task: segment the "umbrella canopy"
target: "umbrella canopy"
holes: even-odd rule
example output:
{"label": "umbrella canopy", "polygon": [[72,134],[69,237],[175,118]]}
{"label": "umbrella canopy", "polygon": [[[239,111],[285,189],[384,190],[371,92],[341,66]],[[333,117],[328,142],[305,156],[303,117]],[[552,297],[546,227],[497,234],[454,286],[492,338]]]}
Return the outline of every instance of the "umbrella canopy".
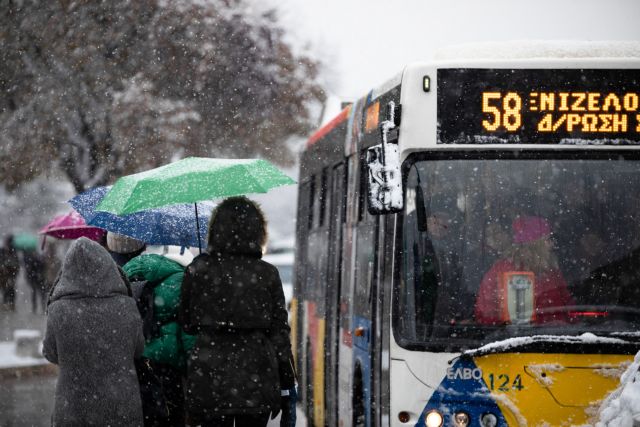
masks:
{"label": "umbrella canopy", "polygon": [[15,249],[27,251],[35,251],[38,246],[38,240],[37,236],[31,233],[26,232],[22,232],[14,235],[12,240],[12,244]]}
{"label": "umbrella canopy", "polygon": [[268,161],[257,159],[229,159],[195,158],[191,157],[164,166],[139,173],[122,177],[118,179],[111,190],[97,206],[96,210],[109,212],[120,215],[128,214],[142,210],[175,204],[188,203],[253,193],[265,193],[272,188],[295,183],[292,179],[285,175]]}
{"label": "umbrella canopy", "polygon": [[68,201],[75,210],[81,214],[89,225],[94,225],[109,231],[135,238],[151,245],[168,245],[197,247],[201,245],[205,247],[208,223],[214,204],[210,202],[199,203],[198,209],[200,216],[199,227],[202,241],[198,243],[198,233],[196,229],[196,222],[194,206],[189,204],[174,205],[142,211],[131,214],[121,216],[102,211],[95,211],[96,207],[112,187],[95,187],[76,196]]}
{"label": "umbrella canopy", "polygon": [[100,228],[88,225],[80,214],[74,210],[66,214],[57,216],[53,219],[38,232],[38,233],[62,239],[76,239],[82,237],[86,237],[95,241],[100,241],[104,236],[106,231]]}

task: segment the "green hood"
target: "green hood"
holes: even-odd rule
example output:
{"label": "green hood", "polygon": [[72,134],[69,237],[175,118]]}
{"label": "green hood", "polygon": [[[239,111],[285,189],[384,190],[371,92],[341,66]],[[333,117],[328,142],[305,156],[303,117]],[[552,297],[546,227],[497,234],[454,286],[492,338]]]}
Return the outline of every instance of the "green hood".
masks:
{"label": "green hood", "polygon": [[158,282],[163,281],[170,276],[177,273],[184,273],[184,268],[180,264],[163,256],[155,254],[144,254],[134,258],[122,267],[130,279],[135,278],[142,278],[151,282]]}
{"label": "green hood", "polygon": [[129,280],[143,279],[148,281],[157,283],[154,289],[154,316],[159,322],[164,323],[175,320],[177,316],[180,299],[181,288],[184,272],[184,268],[178,263],[163,256],[155,254],[145,254],[134,258],[126,264],[123,268],[126,273]]}
{"label": "green hood", "polygon": [[185,268],[177,262],[158,254],[144,254],[134,258],[124,265],[123,269],[130,280],[141,279],[157,283],[154,289],[154,317],[160,324],[160,336],[146,341],[144,356],[161,363],[167,363],[179,368],[184,367],[187,353],[193,345],[195,338],[185,333],[178,334],[178,326],[176,322],[180,300],[181,286]]}

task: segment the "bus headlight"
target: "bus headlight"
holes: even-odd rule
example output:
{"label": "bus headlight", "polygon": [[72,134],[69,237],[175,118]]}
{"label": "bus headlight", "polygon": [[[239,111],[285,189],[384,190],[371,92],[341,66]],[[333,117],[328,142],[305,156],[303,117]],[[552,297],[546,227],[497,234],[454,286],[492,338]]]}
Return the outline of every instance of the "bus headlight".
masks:
{"label": "bus headlight", "polygon": [[490,413],[484,413],[480,418],[480,422],[482,427],[495,427],[497,424],[497,418],[494,414]]}
{"label": "bus headlight", "polygon": [[441,427],[443,423],[443,418],[441,414],[437,411],[435,410],[431,410],[427,415],[425,419],[425,421],[426,427]]}
{"label": "bus headlight", "polygon": [[405,411],[403,411],[398,414],[398,418],[400,422],[404,424],[409,422],[411,417],[409,413]]}
{"label": "bus headlight", "polygon": [[454,422],[455,426],[460,427],[465,427],[469,425],[470,419],[470,418],[466,413],[462,412],[456,412],[454,416]]}

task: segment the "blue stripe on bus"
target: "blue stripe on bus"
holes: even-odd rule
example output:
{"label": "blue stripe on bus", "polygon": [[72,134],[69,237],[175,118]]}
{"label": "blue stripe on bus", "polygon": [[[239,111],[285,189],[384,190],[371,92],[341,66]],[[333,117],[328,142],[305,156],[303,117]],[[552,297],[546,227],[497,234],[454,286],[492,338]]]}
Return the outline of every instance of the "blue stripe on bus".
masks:
{"label": "blue stripe on bus", "polygon": [[496,416],[498,421],[497,426],[507,426],[506,421],[495,401],[491,398],[489,390],[482,378],[480,370],[471,358],[458,358],[427,403],[415,427],[426,427],[425,420],[427,414],[434,409],[440,412],[444,418],[443,426],[453,425],[453,415],[460,411],[465,412],[470,418],[469,427],[481,427],[480,418],[483,414],[492,413]]}
{"label": "blue stripe on bus", "polygon": [[374,93],[373,89],[371,89],[366,96],[366,102],[365,106],[367,106],[371,104],[373,99],[373,93]]}
{"label": "blue stripe on bus", "polygon": [[364,336],[360,337],[353,335],[353,372],[355,372],[356,365],[360,365],[362,374],[363,388],[363,395],[365,414],[365,426],[368,427],[372,424],[370,419],[371,409],[371,361],[369,346],[370,348],[370,336],[371,320],[358,316],[354,316],[353,330],[359,327],[363,327],[365,332]]}

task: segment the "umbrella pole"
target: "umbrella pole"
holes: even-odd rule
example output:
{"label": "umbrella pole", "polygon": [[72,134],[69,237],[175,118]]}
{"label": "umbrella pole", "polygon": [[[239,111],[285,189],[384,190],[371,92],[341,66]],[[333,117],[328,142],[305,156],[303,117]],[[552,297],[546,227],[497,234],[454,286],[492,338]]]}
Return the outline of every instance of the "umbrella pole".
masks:
{"label": "umbrella pole", "polygon": [[199,222],[199,218],[198,214],[197,203],[194,203],[196,220],[197,230],[197,234],[199,251],[200,255],[202,253],[201,244],[201,240]]}

